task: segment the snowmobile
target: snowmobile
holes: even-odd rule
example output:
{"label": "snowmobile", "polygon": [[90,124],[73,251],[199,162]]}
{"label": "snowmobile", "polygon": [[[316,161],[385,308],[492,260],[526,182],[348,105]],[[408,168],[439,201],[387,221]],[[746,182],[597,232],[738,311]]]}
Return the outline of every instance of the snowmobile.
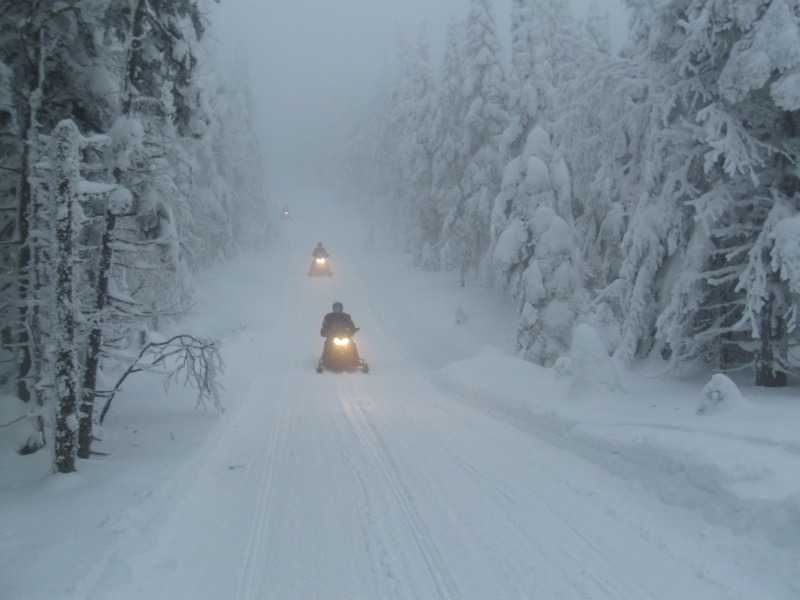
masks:
{"label": "snowmobile", "polygon": [[309,272],[309,276],[332,276],[332,272],[327,258],[322,257],[318,257],[313,260]]}
{"label": "snowmobile", "polygon": [[360,370],[364,373],[369,373],[369,365],[359,356],[353,336],[360,329],[356,328],[355,330],[347,329],[330,332],[327,336],[322,356],[319,360],[316,369],[317,373],[322,373],[324,369],[336,372]]}
{"label": "snowmobile", "polygon": [[284,220],[291,220],[291,215],[289,211],[288,207],[284,207],[281,214],[281,219]]}

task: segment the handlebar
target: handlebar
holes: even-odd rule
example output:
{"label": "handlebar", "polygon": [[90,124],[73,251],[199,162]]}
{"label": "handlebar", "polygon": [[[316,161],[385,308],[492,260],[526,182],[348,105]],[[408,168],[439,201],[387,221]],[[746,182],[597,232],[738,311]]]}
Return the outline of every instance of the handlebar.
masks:
{"label": "handlebar", "polygon": [[320,329],[320,335],[323,337],[334,337],[338,335],[346,335],[351,337],[361,329],[357,327],[353,329],[338,329],[330,330],[326,332],[324,329]]}

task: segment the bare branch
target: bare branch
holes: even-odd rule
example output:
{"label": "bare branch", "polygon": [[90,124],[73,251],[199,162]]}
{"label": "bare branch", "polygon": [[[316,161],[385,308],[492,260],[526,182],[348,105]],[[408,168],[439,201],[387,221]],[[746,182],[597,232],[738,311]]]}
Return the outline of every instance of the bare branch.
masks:
{"label": "bare branch", "polygon": [[220,397],[221,387],[216,378],[225,370],[219,351],[219,343],[215,340],[199,338],[182,333],[163,342],[150,342],[141,349],[137,358],[125,371],[112,390],[104,391],[96,391],[96,395],[108,397],[99,417],[99,423],[102,424],[114,397],[119,391],[125,379],[131,374],[143,371],[160,372],[164,375],[164,385],[166,390],[172,382],[176,382],[193,387],[198,391],[197,406],[206,408],[206,401],[211,400],[218,411],[224,412]]}
{"label": "bare branch", "polygon": [[29,416],[30,415],[24,415],[8,423],[2,424],[0,424],[0,428],[7,427],[15,423],[20,421]]}

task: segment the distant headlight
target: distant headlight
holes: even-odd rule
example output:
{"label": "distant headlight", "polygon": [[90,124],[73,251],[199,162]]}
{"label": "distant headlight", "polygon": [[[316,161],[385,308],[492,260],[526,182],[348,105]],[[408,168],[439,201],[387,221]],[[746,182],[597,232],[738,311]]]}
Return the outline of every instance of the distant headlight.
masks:
{"label": "distant headlight", "polygon": [[334,338],[334,344],[338,346],[347,346],[349,343],[349,339],[347,338]]}
{"label": "distant headlight", "polygon": [[324,264],[326,261],[326,259],[324,258],[317,258],[316,261],[316,263],[320,264]]}

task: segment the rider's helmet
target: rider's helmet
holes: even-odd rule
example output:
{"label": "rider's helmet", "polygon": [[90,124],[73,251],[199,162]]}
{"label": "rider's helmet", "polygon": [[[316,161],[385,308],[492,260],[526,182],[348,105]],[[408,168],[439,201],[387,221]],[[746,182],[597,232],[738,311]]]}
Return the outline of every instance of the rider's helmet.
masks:
{"label": "rider's helmet", "polygon": [[339,313],[343,312],[343,307],[342,303],[337,301],[333,304],[332,308],[334,313]]}

